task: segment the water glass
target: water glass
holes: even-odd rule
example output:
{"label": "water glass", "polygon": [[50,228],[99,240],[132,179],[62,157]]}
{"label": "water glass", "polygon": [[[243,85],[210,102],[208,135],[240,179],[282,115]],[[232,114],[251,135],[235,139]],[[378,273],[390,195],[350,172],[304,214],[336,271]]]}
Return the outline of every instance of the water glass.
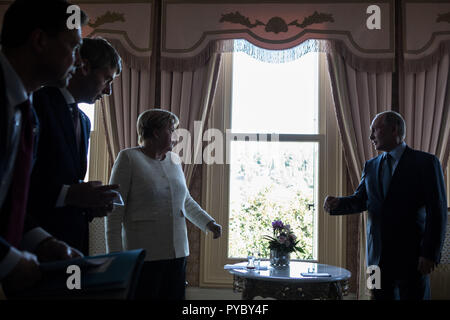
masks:
{"label": "water glass", "polygon": [[247,269],[251,269],[251,270],[255,269],[255,256],[254,258],[253,254],[249,254],[248,257]]}
{"label": "water glass", "polygon": [[260,253],[257,253],[254,258],[254,265],[256,270],[259,270],[260,268],[261,261],[261,257]]}

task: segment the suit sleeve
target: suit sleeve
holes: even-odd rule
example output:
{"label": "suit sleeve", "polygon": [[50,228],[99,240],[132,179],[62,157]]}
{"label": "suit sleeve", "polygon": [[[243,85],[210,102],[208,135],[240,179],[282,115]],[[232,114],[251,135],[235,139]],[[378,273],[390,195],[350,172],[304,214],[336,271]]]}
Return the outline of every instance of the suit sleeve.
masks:
{"label": "suit sleeve", "polygon": [[424,172],[425,174],[424,179],[426,187],[423,192],[427,193],[425,197],[426,219],[424,237],[421,250],[421,255],[426,258],[435,262],[435,263],[439,263],[445,236],[447,219],[447,205],[446,192],[442,168],[439,161],[436,157],[433,157],[432,162]]}
{"label": "suit sleeve", "polygon": [[339,197],[340,201],[338,207],[330,212],[331,215],[340,215],[360,213],[367,210],[367,198],[366,183],[365,183],[367,167],[367,161],[363,170],[361,179],[359,184],[353,195],[345,197]]}
{"label": "suit sleeve", "polygon": [[119,184],[119,191],[124,202],[124,206],[116,206],[112,212],[107,216],[106,223],[106,248],[108,253],[112,252],[123,251],[122,240],[122,226],[128,203],[128,196],[131,184],[131,163],[127,153],[122,151],[119,154],[114,164],[111,175],[110,182],[112,184]]}
{"label": "suit sleeve", "polygon": [[10,273],[15,267],[19,261],[22,257],[21,252],[16,249],[7,242],[2,238],[0,236],[0,281]]}
{"label": "suit sleeve", "polygon": [[2,261],[4,259],[8,252],[10,247],[10,244],[4,240],[4,239],[0,237],[0,261]]}

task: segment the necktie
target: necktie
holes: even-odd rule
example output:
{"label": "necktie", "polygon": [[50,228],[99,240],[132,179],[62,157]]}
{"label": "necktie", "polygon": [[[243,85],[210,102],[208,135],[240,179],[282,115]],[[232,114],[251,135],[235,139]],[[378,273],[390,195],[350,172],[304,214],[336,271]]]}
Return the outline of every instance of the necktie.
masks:
{"label": "necktie", "polygon": [[17,247],[20,243],[22,237],[28,197],[28,193],[31,170],[33,149],[33,125],[31,107],[31,102],[28,100],[18,106],[22,113],[22,121],[21,134],[17,152],[10,190],[10,215],[5,238],[10,244]]}
{"label": "necktie", "polygon": [[68,105],[71,112],[73,122],[75,133],[76,141],[78,149],[80,147],[81,133],[80,123],[79,116],[79,111],[78,107],[76,103],[74,103]]}
{"label": "necktie", "polygon": [[389,187],[392,176],[392,156],[388,153],[387,152],[383,158],[382,175],[382,190],[385,198]]}

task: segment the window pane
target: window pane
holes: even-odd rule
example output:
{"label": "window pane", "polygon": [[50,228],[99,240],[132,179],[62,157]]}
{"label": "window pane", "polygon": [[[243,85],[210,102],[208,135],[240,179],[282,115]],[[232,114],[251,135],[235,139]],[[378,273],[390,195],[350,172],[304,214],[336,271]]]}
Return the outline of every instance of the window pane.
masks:
{"label": "window pane", "polygon": [[[95,115],[95,111],[94,104],[90,104],[80,103],[79,105],[78,103],[79,109],[80,109],[87,115],[90,121],[91,127],[91,132],[95,130],[94,124],[95,126],[95,121],[94,117]],[[91,143],[89,143],[87,158],[87,167],[86,174],[84,178],[84,182],[89,180],[90,154],[91,148]]]}
{"label": "window pane", "polygon": [[232,132],[247,133],[318,134],[318,53],[309,53],[292,62],[280,64],[261,62],[242,52],[233,53],[232,106]]}
{"label": "window pane", "polygon": [[230,208],[228,257],[247,257],[248,251],[258,250],[266,259],[270,256],[267,241],[263,239],[263,235],[272,235],[272,221],[281,220],[286,224],[290,224],[292,229],[300,241],[299,245],[305,250],[306,254],[291,253],[291,259],[315,259],[316,217],[318,182],[318,142],[267,142],[231,141],[230,152]]}
{"label": "window pane", "polygon": [[89,104],[82,103],[78,104],[80,110],[82,110],[88,117],[90,121],[91,127],[91,131],[94,131],[95,127],[94,128],[95,123],[94,118],[95,111],[94,104]]}

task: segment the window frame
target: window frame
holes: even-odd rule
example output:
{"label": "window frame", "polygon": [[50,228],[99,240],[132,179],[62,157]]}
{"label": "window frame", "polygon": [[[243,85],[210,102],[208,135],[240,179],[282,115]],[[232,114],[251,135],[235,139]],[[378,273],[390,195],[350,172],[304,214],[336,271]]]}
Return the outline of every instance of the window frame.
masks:
{"label": "window frame", "polygon": [[[309,135],[301,134],[297,135],[287,134],[279,135],[281,141],[318,141],[319,147],[318,184],[319,182],[317,216],[315,233],[317,237],[315,246],[317,262],[345,267],[346,255],[346,216],[338,216],[332,217],[324,212],[322,205],[326,194],[341,195],[345,192],[344,167],[342,151],[331,94],[326,58],[325,54],[319,54],[319,131],[317,135]],[[201,235],[200,265],[200,287],[232,287],[232,276],[222,268],[226,264],[239,262],[243,259],[228,258],[228,254],[229,164],[213,164],[211,165],[203,165],[202,184],[202,207],[214,217],[223,228],[223,235],[219,240],[213,240],[211,236]],[[210,126],[225,132],[231,122],[232,58],[232,53],[224,53],[223,57],[219,79],[209,121]]]}

